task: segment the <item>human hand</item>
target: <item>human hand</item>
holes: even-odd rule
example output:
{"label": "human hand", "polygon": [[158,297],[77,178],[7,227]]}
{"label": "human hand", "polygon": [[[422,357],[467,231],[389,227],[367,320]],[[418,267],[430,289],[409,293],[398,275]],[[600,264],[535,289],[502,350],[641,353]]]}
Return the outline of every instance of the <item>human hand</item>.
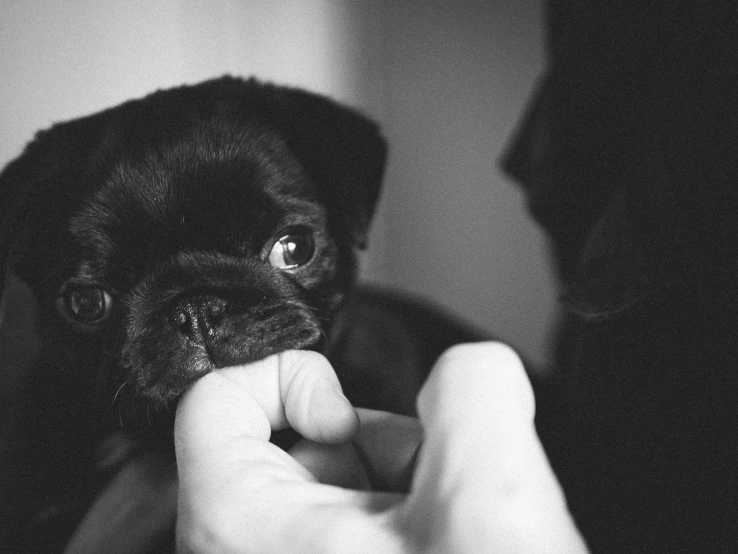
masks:
{"label": "human hand", "polygon": [[[313,474],[319,474],[322,480],[359,486],[368,482],[384,489],[403,489],[422,433],[414,419],[361,410],[362,427],[359,431],[357,414],[340,393],[335,375],[325,359],[311,352],[286,352],[245,367],[223,369],[201,378],[183,398],[177,412],[175,438],[180,484],[177,544],[182,552],[513,552],[583,552],[587,551],[568,513],[563,495],[533,428],[534,403],[532,392],[519,359],[509,348],[494,342],[451,348],[436,364],[418,399],[420,423],[426,431],[408,494],[359,490],[318,483]],[[270,431],[290,425],[312,441],[295,449],[296,459],[268,442]],[[350,457],[351,447],[339,446],[353,437],[360,457]]]}

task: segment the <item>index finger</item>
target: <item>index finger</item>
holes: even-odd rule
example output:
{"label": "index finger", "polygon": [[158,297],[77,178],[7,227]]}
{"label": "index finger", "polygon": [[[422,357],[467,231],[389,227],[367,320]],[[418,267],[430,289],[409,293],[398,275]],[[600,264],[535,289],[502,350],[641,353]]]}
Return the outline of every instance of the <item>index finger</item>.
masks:
{"label": "index finger", "polygon": [[[515,352],[504,344],[489,342],[457,346],[447,351],[438,361],[418,398],[418,413],[427,433],[413,482],[413,491],[402,516],[425,520],[434,544],[466,545],[468,552],[479,551],[483,544],[507,545],[516,551],[527,552],[538,551],[544,543],[550,552],[586,552],[586,547],[568,512],[564,495],[537,436],[534,424],[535,403],[532,389],[521,361]],[[441,500],[450,505],[454,501],[464,507],[445,529],[435,524],[438,515],[432,509]],[[479,521],[495,521],[494,525],[480,525]],[[435,496],[440,490],[443,495],[442,499]]]}

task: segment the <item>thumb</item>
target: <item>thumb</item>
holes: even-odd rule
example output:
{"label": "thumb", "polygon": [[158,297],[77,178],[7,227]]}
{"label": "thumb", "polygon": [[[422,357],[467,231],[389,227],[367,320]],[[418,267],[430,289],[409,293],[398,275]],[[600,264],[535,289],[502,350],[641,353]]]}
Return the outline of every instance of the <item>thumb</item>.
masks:
{"label": "thumb", "polygon": [[196,436],[197,440],[217,442],[232,432],[268,440],[272,431],[291,427],[312,440],[327,442],[342,442],[352,437],[358,428],[358,416],[343,394],[335,372],[327,360],[320,354],[308,351],[286,351],[250,364],[216,370],[199,379],[185,394],[178,404],[175,433],[187,433],[181,438]]}
{"label": "thumb", "polygon": [[[275,447],[267,442],[272,431],[290,426],[310,439],[323,442],[342,442],[352,437],[358,429],[358,416],[341,391],[336,375],[327,360],[317,353],[305,351],[287,351],[251,364],[217,370],[199,379],[185,394],[179,402],[175,422],[175,445],[180,477],[186,477],[191,469],[200,477],[217,476],[217,468],[233,470],[236,465],[229,457],[242,458],[243,465],[253,461],[252,457],[264,455],[273,456]],[[249,444],[249,452],[242,452],[234,447],[240,444]]]}
{"label": "thumb", "polygon": [[260,519],[255,520],[250,527],[244,523],[243,515],[265,498],[255,493],[266,490],[274,483],[300,483],[314,479],[293,457],[268,441],[271,431],[291,425],[299,432],[315,440],[339,442],[354,436],[358,427],[358,416],[341,392],[332,368],[325,358],[313,352],[288,351],[248,365],[218,370],[202,377],[183,396],[177,408],[174,437],[179,481],[177,526],[178,540],[183,548],[202,540],[212,550],[211,540],[219,539],[229,544],[240,544],[241,533],[252,538],[262,532]]}

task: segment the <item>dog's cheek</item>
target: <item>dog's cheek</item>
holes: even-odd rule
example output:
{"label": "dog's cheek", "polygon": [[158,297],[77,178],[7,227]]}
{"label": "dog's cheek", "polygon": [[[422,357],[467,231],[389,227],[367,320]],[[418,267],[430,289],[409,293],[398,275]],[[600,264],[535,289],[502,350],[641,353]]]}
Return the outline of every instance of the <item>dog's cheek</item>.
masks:
{"label": "dog's cheek", "polygon": [[310,267],[306,267],[304,274],[296,276],[304,288],[307,303],[319,310],[324,319],[322,320],[326,331],[333,316],[343,303],[348,292],[355,283],[357,274],[357,259],[352,243],[344,241],[340,242],[330,239],[320,257],[316,259]]}
{"label": "dog's cheek", "polygon": [[41,357],[52,361],[72,378],[78,378],[84,382],[101,384],[105,377],[100,368],[105,352],[115,351],[113,331],[109,325],[88,333],[78,332],[58,312],[55,295],[41,291],[36,291],[38,299],[34,325],[37,336],[40,343]]}

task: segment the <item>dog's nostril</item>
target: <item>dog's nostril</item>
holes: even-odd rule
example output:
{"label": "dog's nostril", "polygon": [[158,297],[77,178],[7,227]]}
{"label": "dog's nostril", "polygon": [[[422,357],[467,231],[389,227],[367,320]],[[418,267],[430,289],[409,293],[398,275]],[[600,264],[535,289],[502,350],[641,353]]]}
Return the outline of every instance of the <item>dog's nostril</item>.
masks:
{"label": "dog's nostril", "polygon": [[187,333],[192,329],[193,325],[193,321],[191,316],[185,309],[179,309],[175,310],[171,317],[171,321],[173,325],[181,331]]}
{"label": "dog's nostril", "polygon": [[223,317],[227,312],[228,308],[228,304],[225,300],[217,298],[219,299],[213,299],[208,302],[206,306],[206,313],[208,320],[212,323],[216,324],[220,322]]}
{"label": "dog's nostril", "polygon": [[174,306],[169,316],[170,323],[178,332],[189,337],[194,340],[206,339],[217,331],[229,311],[229,304],[227,300],[214,296],[197,296],[181,301]]}

